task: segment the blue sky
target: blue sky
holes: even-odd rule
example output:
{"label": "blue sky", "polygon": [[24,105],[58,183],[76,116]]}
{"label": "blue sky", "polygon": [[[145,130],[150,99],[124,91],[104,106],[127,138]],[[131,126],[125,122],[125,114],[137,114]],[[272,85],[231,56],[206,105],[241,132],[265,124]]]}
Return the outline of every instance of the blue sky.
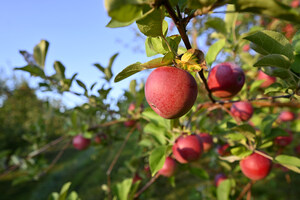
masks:
{"label": "blue sky", "polygon": [[[51,75],[53,72],[53,64],[55,60],[59,60],[65,65],[67,78],[76,73],[80,74],[77,77],[89,86],[98,81],[98,88],[103,83],[99,81],[102,74],[92,64],[99,63],[106,66],[111,56],[118,52],[119,54],[113,67],[113,71],[115,75],[125,67],[138,61],[143,62],[149,61],[144,52],[144,42],[143,38],[136,37],[135,29],[137,25],[133,25],[124,28],[112,29],[105,27],[109,20],[102,0],[91,0],[87,1],[73,0],[28,0],[24,1],[18,0],[0,1],[0,70],[6,76],[11,76],[14,67],[20,67],[26,65],[25,61],[18,51],[25,50],[32,52],[33,48],[42,39],[48,40],[50,44],[46,61],[46,74]],[[142,80],[146,78],[149,72],[141,72],[128,79],[111,85],[115,88],[111,95],[113,98],[120,97],[123,89],[128,87],[130,80],[135,79]],[[71,106],[75,105],[85,100],[67,94],[64,98],[64,102]],[[25,72],[14,72],[19,77],[29,77]],[[39,80],[34,78],[30,80],[33,85]],[[74,86],[75,90],[81,89]]]}

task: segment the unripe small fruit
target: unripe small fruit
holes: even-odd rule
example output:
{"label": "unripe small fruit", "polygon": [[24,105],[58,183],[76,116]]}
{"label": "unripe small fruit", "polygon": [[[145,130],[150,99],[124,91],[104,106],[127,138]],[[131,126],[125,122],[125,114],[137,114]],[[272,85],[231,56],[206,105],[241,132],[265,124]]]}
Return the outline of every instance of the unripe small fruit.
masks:
{"label": "unripe small fruit", "polygon": [[217,174],[215,177],[214,182],[216,187],[218,187],[221,182],[227,179],[227,176],[225,174],[219,173],[221,174]]}
{"label": "unripe small fruit", "polygon": [[245,76],[243,70],[239,67],[233,63],[225,62],[226,63],[221,63],[213,67],[209,73],[207,81],[208,86],[214,96],[221,98],[230,98],[237,94],[242,88],[244,84],[245,80]]}
{"label": "unripe small fruit", "polygon": [[266,88],[270,86],[272,84],[276,82],[276,77],[273,77],[268,75],[263,72],[264,71],[259,70],[257,78],[257,80],[264,80],[260,86],[262,88]]}
{"label": "unripe small fruit", "polygon": [[163,166],[158,172],[159,174],[167,177],[171,177],[174,173],[176,169],[176,161],[170,157],[168,156],[165,161],[164,165]]}
{"label": "unripe small fruit", "polygon": [[232,104],[231,109],[232,110],[230,110],[233,116],[238,118],[239,120],[243,121],[247,121],[252,117],[253,113],[253,108],[251,103],[246,101],[239,101],[241,102],[236,102]]}
{"label": "unripe small fruit", "polygon": [[211,135],[207,133],[200,133],[197,135],[201,138],[203,146],[203,151],[206,152],[210,150],[213,144],[213,139]]}
{"label": "unripe small fruit", "polygon": [[187,136],[183,135],[176,139],[175,143],[172,148],[173,152],[173,154],[176,160],[181,163],[186,163],[197,160],[199,159],[203,151],[203,145],[201,139],[196,135],[189,135]]}
{"label": "unripe small fruit", "polygon": [[85,138],[81,135],[78,135],[74,137],[73,140],[73,144],[74,148],[75,148],[79,150],[83,150],[87,148],[90,144],[91,140],[90,142],[90,139]]}
{"label": "unripe small fruit", "polygon": [[151,72],[151,73],[147,79],[145,86],[145,96],[148,103],[153,110],[159,115],[164,118],[171,119],[177,118],[182,116],[188,112],[194,104],[198,92],[197,88],[197,84],[193,76],[187,72],[181,69],[175,67],[165,66],[164,67],[160,67]]}
{"label": "unripe small fruit", "polygon": [[272,163],[269,159],[257,153],[252,153],[251,155],[241,160],[239,164],[242,171],[245,176],[252,180],[260,180],[266,177],[269,173],[271,169]]}
{"label": "unripe small fruit", "polygon": [[289,121],[293,121],[296,117],[294,113],[290,111],[282,111],[279,116],[280,121],[284,122]]}

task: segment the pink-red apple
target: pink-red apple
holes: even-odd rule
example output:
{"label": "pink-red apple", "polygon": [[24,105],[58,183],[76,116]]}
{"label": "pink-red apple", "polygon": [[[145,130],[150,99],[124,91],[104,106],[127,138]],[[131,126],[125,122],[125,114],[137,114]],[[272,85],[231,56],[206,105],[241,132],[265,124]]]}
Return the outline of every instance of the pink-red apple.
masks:
{"label": "pink-red apple", "polygon": [[289,111],[282,111],[279,116],[280,121],[284,122],[289,121],[293,121],[296,117],[296,116],[293,112]]}
{"label": "pink-red apple", "polygon": [[148,103],[153,110],[163,118],[172,119],[180,117],[187,113],[191,108],[193,106],[197,96],[198,91],[197,88],[197,84],[193,76],[184,70],[169,66],[163,66],[165,67],[160,67],[151,72],[151,73],[147,79],[145,86],[145,96]]}
{"label": "pink-red apple", "polygon": [[128,111],[134,111],[135,109],[135,104],[133,103],[131,103],[128,108]]}
{"label": "pink-red apple", "polygon": [[197,160],[199,159],[203,151],[203,145],[201,140],[199,136],[194,134],[192,135],[183,135],[176,139],[176,140],[172,148],[173,152],[173,154],[176,160],[181,163],[186,163]]}
{"label": "pink-red apple", "polygon": [[230,98],[237,94],[242,88],[244,84],[245,80],[245,76],[243,71],[240,67],[233,63],[225,62],[226,63],[221,63],[213,67],[209,73],[207,81],[208,86],[214,96],[221,98]]}
{"label": "pink-red apple", "polygon": [[257,78],[257,80],[264,80],[260,86],[262,88],[266,88],[270,86],[272,84],[276,82],[276,77],[273,77],[268,75],[263,72],[264,71],[259,70]]}
{"label": "pink-red apple", "polygon": [[200,133],[197,135],[201,138],[203,145],[203,151],[206,152],[210,150],[213,144],[213,139],[211,135],[207,133]]}
{"label": "pink-red apple", "polygon": [[218,173],[215,177],[214,182],[216,187],[218,187],[221,182],[227,179],[227,176],[225,174],[221,173],[219,175]]}
{"label": "pink-red apple", "polygon": [[133,127],[135,125],[136,121],[134,120],[129,120],[124,122],[124,126],[129,127]]}
{"label": "pink-red apple", "polygon": [[232,115],[242,121],[247,121],[252,117],[253,113],[253,108],[251,103],[246,101],[239,101],[241,102],[236,102],[232,104],[231,108],[230,112],[231,110]]}
{"label": "pink-red apple", "polygon": [[248,52],[250,49],[250,45],[249,44],[245,44],[243,47],[243,51]]}
{"label": "pink-red apple", "polygon": [[269,173],[271,169],[272,164],[271,160],[257,153],[253,153],[249,156],[248,156],[240,161],[240,167],[242,171],[245,176],[252,180],[260,180],[266,177]]}
{"label": "pink-red apple", "polygon": [[137,172],[136,174],[135,172],[134,178],[133,176],[132,184],[134,184],[138,181],[142,180],[142,179]]}
{"label": "pink-red apple", "polygon": [[226,143],[227,144],[219,145],[217,147],[217,151],[220,156],[226,156],[230,154],[230,153],[229,149],[230,145]]}
{"label": "pink-red apple", "polygon": [[83,150],[87,148],[90,144],[91,140],[87,138],[85,138],[81,135],[78,135],[74,137],[73,140],[73,144],[74,148],[75,148],[79,150]]}
{"label": "pink-red apple", "polygon": [[298,0],[293,0],[291,3],[291,7],[296,8],[300,6],[300,1]]}
{"label": "pink-red apple", "polygon": [[293,140],[293,136],[291,131],[285,130],[287,131],[289,135],[287,136],[278,136],[274,139],[274,143],[278,145],[279,146],[284,147],[290,144]]}
{"label": "pink-red apple", "polygon": [[172,158],[168,156],[165,161],[164,165],[163,166],[158,172],[159,174],[167,177],[171,177],[174,173],[176,168],[176,161]]}

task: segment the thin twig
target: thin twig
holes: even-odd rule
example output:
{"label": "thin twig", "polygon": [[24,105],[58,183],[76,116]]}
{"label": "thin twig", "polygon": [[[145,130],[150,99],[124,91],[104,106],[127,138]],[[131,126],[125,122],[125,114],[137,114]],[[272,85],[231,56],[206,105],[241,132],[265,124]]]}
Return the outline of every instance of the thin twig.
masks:
{"label": "thin twig", "polygon": [[107,177],[108,192],[108,196],[110,200],[111,198],[111,193],[110,195],[111,189],[111,178],[110,176],[113,169],[123,150],[132,133],[133,133],[136,128],[136,124],[134,127],[133,126],[127,135],[126,135],[125,139],[122,144],[119,150],[115,156],[108,169],[106,173]]}
{"label": "thin twig", "polygon": [[139,190],[134,196],[135,199],[139,197],[139,195],[141,195],[145,190],[151,186],[160,175],[159,173],[155,174],[150,180],[150,181],[145,184],[144,187]]}
{"label": "thin twig", "polygon": [[208,96],[211,101],[211,102],[215,103],[217,101],[212,97],[212,93],[208,86],[206,78],[205,79],[203,68],[198,72],[198,74],[202,81],[208,93]]}
{"label": "thin twig", "polygon": [[236,200],[242,200],[245,194],[250,190],[251,190],[252,185],[256,182],[252,180],[250,180],[248,184],[243,188],[242,192],[241,192]]}
{"label": "thin twig", "polygon": [[0,176],[0,178],[15,170],[21,166],[25,160],[28,160],[44,152],[50,148],[50,147],[54,146],[59,143],[65,139],[65,136],[62,136],[58,138],[47,144],[41,148],[28,154],[19,164],[11,166],[8,170],[4,171]]}

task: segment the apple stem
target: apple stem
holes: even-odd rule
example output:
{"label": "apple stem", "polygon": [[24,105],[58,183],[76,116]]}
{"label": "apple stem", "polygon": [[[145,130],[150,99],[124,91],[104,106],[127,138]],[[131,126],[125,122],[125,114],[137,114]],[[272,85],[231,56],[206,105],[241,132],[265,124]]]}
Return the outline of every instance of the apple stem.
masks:
{"label": "apple stem", "polygon": [[147,182],[144,186],[145,187],[143,187],[134,195],[134,199],[138,198],[143,192],[153,184],[160,175],[161,174],[157,173],[150,179],[151,180]]}
{"label": "apple stem", "polygon": [[113,169],[123,150],[132,133],[133,133],[136,128],[136,126],[135,124],[128,133],[125,138],[119,150],[115,156],[108,169],[106,173],[107,177],[108,193],[108,199],[112,199],[111,194],[110,195],[111,191],[111,178],[110,176]]}

